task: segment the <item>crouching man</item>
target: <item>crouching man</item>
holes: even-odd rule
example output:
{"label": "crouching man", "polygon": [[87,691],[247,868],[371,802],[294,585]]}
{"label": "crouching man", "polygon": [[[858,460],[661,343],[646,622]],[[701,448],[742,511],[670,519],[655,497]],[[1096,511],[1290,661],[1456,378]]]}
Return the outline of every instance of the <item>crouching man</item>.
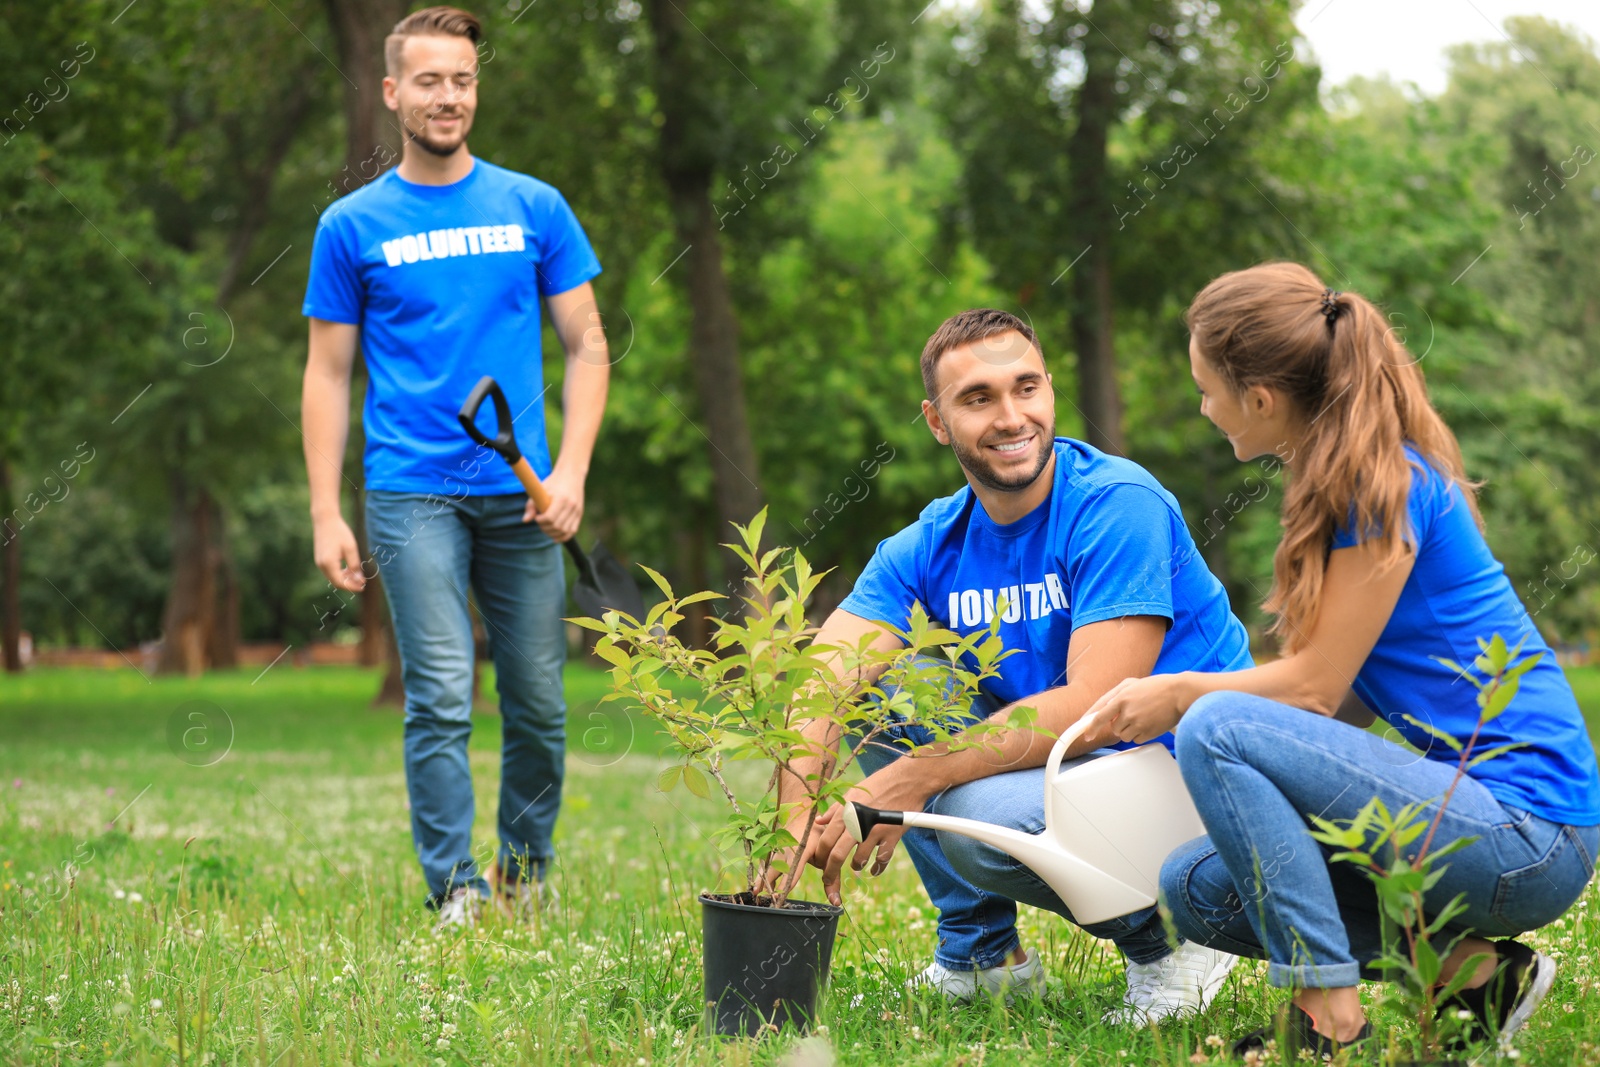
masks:
{"label": "crouching man", "polygon": [[[907,729],[859,756],[866,777],[849,797],[882,809],[928,811],[995,822],[1032,834],[1043,830],[1044,765],[1053,740],[1122,679],[1169,672],[1231,670],[1251,666],[1246,631],[1231,612],[1224,589],[1199,557],[1175,499],[1138,465],[1055,434],[1055,395],[1035,335],[1023,321],[1003,311],[979,308],[950,317],[929,339],[921,357],[925,419],[936,440],[952,449],[969,485],[926,506],[917,522],[882,542],[848,597],[820,629],[818,644],[853,645],[872,633],[876,649],[901,647],[887,626],[905,629],[915,601],[940,625],[963,634],[987,627],[997,611],[1007,656],[970,710],[973,719],[1006,720],[1017,704],[1036,709],[1036,728],[999,731],[984,748],[901,756],[930,739]],[[1015,925],[1018,901],[1074,919],[1042,879],[1009,856],[968,838],[883,825],[857,847],[836,811],[821,814],[801,858],[821,869],[828,899],[839,904],[842,866],[882,872],[901,836],[940,918],[934,960],[909,984],[933,988],[952,1000],[967,1001],[981,994],[1034,995],[1046,984],[1041,961],[1021,945]],[[1205,1007],[1225,979],[1236,957],[1191,943],[1172,944],[1154,907],[1083,929],[1115,942],[1127,959],[1127,996],[1106,1021],[1142,1024]],[[840,738],[820,722],[805,728],[813,751],[834,751]],[[1113,739],[1093,731],[1066,754],[1085,756]],[[802,800],[801,786],[786,780],[785,802]],[[803,811],[790,827],[798,839],[806,824]]]}

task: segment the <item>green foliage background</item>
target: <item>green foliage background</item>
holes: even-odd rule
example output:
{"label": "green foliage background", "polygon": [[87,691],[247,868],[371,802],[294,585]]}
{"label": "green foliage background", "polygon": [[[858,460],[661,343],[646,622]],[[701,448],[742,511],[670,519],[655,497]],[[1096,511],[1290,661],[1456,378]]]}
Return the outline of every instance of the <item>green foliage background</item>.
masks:
{"label": "green foliage background", "polygon": [[[343,158],[342,83],[324,5],[307,0],[140,3],[70,0],[50,5],[0,4],[0,456],[12,464],[16,504],[68,490],[29,518],[23,536],[23,623],[40,645],[124,645],[156,638],[169,566],[168,507],[174,478],[208,486],[220,503],[240,584],[243,639],[304,642],[319,620],[297,421],[305,326],[299,312],[316,215],[330,203]],[[1491,542],[1548,637],[1583,646],[1600,620],[1600,583],[1595,582],[1600,310],[1600,62],[1592,43],[1541,19],[1511,19],[1506,42],[1457,50],[1448,89],[1431,99],[1384,82],[1325,87],[1285,3],[1136,6],[1151,34],[1127,41],[1110,148],[1115,201],[1126,214],[1114,240],[1116,338],[1130,452],[1175,492],[1242,616],[1255,621],[1276,537],[1276,481],[1233,459],[1199,414],[1188,378],[1181,308],[1214,274],[1268,258],[1293,257],[1384,304],[1419,360],[1479,479]],[[926,335],[950,312],[986,303],[1018,310],[1038,326],[1059,395],[1060,433],[1080,434],[1061,272],[1072,262],[1063,148],[1074,127],[1074,56],[1089,32],[1072,4],[866,5],[810,0],[754,8],[703,0],[688,11],[728,60],[705,71],[716,120],[702,131],[719,168],[725,247],[772,530],[836,572],[823,593],[838,598],[879,541],[962,481],[954,461],[919,425],[916,359]],[[658,567],[683,589],[715,564],[711,472],[687,362],[688,302],[668,269],[679,250],[653,159],[658,122],[646,19],[631,1],[545,0],[481,9],[493,52],[484,67],[475,154],[555,183],[576,207],[607,269],[596,284],[619,364],[590,486],[590,526],[625,556]],[[861,100],[831,114],[823,104],[884,45],[890,50]],[[782,145],[796,158],[739,201],[731,188]],[[1194,157],[1158,186],[1149,181],[1182,143]],[[82,442],[95,456],[63,484],[58,472]],[[229,270],[239,277],[223,309],[216,299]],[[273,167],[264,198],[251,177]],[[358,438],[346,471],[359,480]]]}

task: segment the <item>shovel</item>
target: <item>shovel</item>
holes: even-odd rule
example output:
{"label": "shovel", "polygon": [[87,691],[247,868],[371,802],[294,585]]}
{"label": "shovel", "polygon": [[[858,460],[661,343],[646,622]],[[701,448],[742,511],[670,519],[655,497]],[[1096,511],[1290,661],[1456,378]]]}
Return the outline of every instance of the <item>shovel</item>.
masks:
{"label": "shovel", "polygon": [[[507,461],[539,511],[548,510],[551,497],[519,449],[515,440],[509,404],[502,390],[493,377],[485,375],[476,385],[458,413],[459,422],[474,441],[497,452]],[[578,577],[571,594],[580,614],[598,619],[608,610],[614,610],[642,622],[646,613],[639,589],[622,564],[599,541],[585,554],[575,535],[564,543],[576,567]],[[476,416],[486,397],[492,398],[499,432],[491,439],[476,426]]]}

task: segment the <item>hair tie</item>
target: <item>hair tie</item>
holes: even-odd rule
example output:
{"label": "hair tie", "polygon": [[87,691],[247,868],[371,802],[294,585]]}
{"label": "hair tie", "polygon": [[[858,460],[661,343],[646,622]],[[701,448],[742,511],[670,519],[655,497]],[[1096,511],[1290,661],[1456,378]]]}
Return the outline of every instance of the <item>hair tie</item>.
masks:
{"label": "hair tie", "polygon": [[1342,296],[1341,292],[1326,287],[1321,299],[1321,309],[1331,330],[1341,310],[1338,300]]}

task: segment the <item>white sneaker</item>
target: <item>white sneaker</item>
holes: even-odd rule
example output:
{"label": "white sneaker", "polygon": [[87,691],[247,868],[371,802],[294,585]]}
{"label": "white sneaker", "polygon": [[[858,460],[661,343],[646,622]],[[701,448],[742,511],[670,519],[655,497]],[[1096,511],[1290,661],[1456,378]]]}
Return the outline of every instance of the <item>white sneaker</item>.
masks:
{"label": "white sneaker", "polygon": [[1146,1026],[1177,1015],[1196,1014],[1205,1009],[1220,989],[1239,958],[1192,942],[1187,942],[1161,960],[1142,964],[1128,962],[1127,967],[1127,989],[1123,1005],[1106,1013],[1102,1020],[1105,1024]]}
{"label": "white sneaker", "polygon": [[976,1000],[980,993],[990,997],[1004,995],[1008,1004],[1017,996],[1037,997],[1046,988],[1046,975],[1037,954],[1029,953],[1019,964],[998,966],[974,971],[956,971],[945,967],[936,960],[905,984],[913,992],[923,988],[935,989],[953,1003],[964,1004]]}
{"label": "white sneaker", "polygon": [[437,934],[459,929],[469,929],[475,927],[480,920],[485,898],[469,887],[461,886],[451,891],[438,908],[438,917],[433,932]]}

